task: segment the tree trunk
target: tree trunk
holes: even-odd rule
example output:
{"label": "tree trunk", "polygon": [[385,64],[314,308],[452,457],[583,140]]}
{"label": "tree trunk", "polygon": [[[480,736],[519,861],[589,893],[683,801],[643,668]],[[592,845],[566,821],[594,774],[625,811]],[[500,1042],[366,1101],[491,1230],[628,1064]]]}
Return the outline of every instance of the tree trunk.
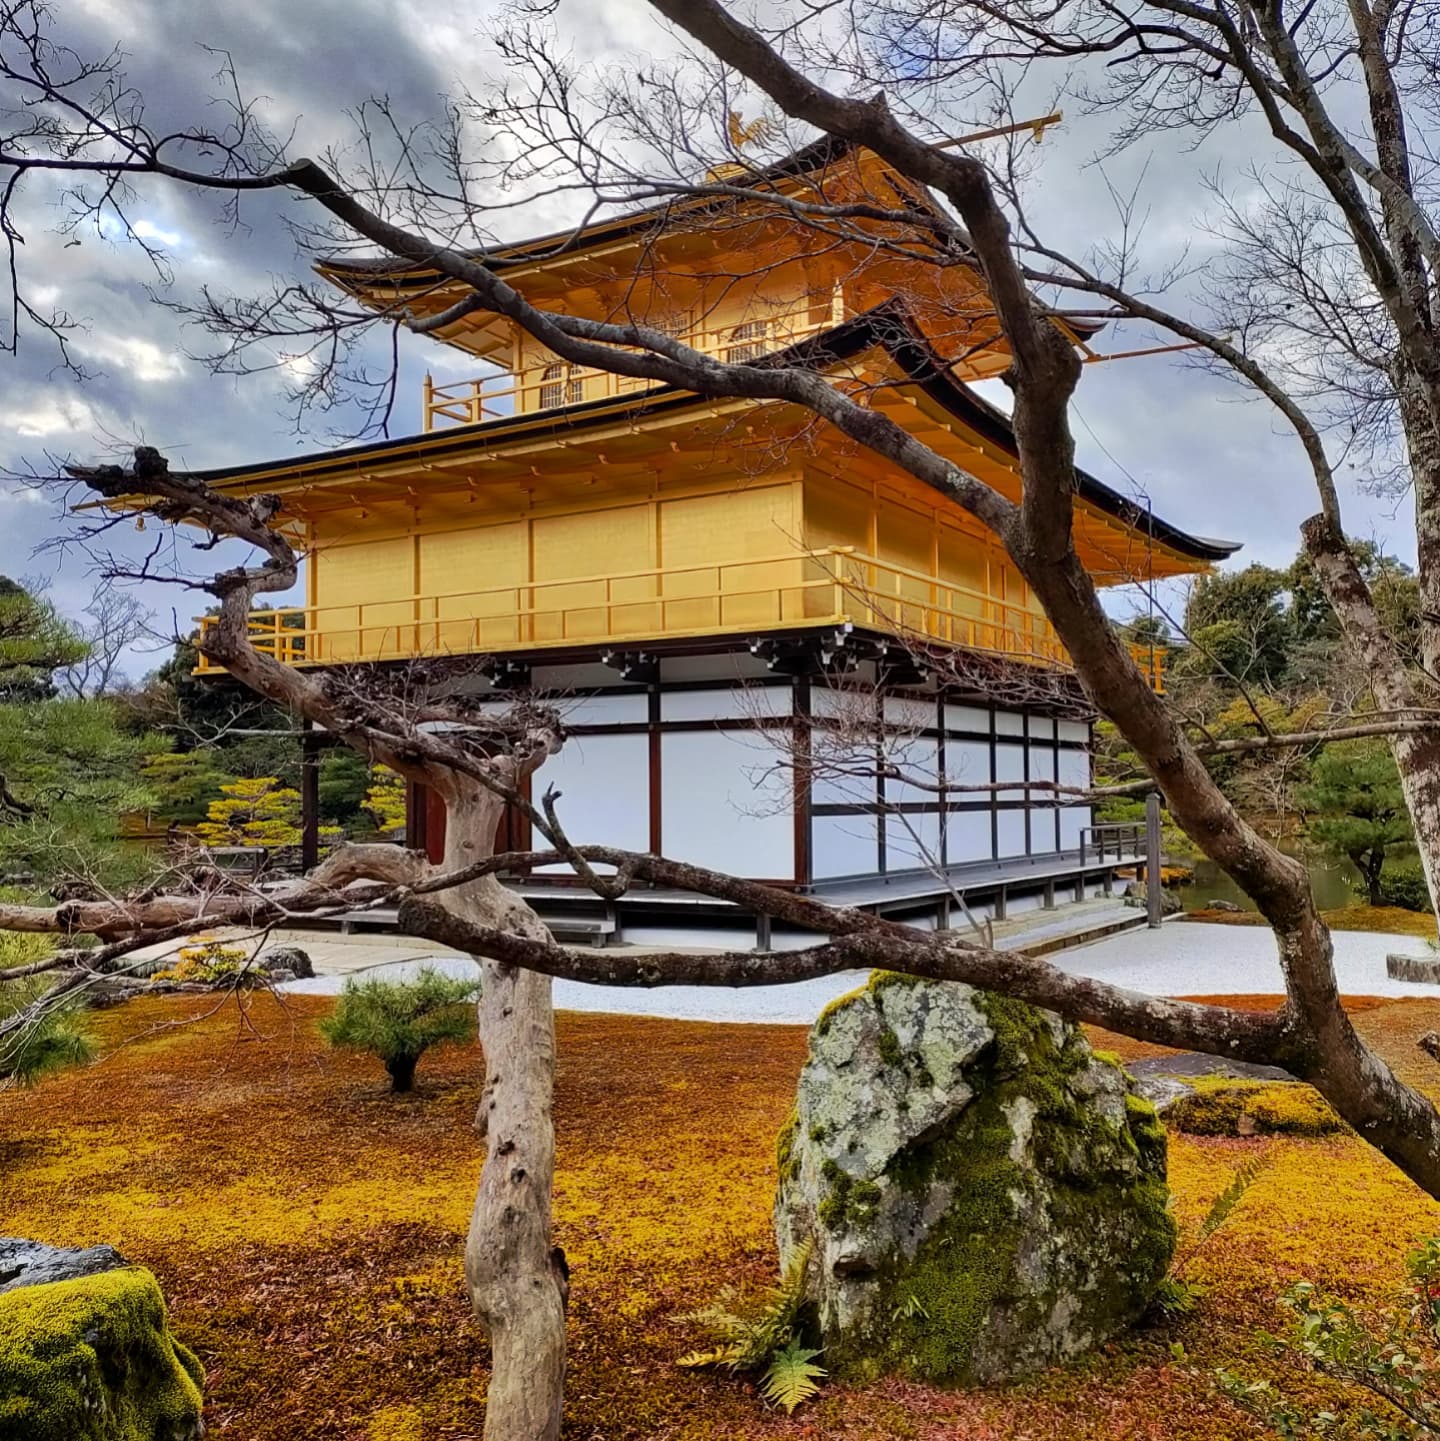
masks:
{"label": "tree trunk", "polygon": [[1370,853],[1363,871],[1367,883],[1369,904],[1373,907],[1382,905],[1381,876],[1384,858],[1383,851],[1376,850]]}
{"label": "tree trunk", "polygon": [[414,1055],[399,1055],[387,1059],[384,1064],[391,1081],[391,1093],[407,1093],[413,1090],[415,1073],[419,1057]]}
{"label": "tree trunk", "polygon": [[[487,1153],[472,1214],[464,1256],[471,1304],[491,1343],[491,1368],[484,1433],[487,1441],[556,1441],[560,1432],[565,1370],[565,1314],[568,1291],[563,1253],[552,1245],[551,1222],[554,1158],[552,1103],[555,1050],[550,977],[481,959],[482,991],[478,1017],[486,1080],[476,1125],[487,1138]],[[448,796],[444,870],[459,869],[491,855],[502,804],[494,795],[457,779],[456,794]],[[492,876],[440,893],[441,906],[473,922],[548,941],[550,934],[531,909]]]}
{"label": "tree trunk", "polygon": [[[1383,629],[1369,592],[1344,536],[1321,515],[1302,524],[1301,537],[1353,653],[1364,664],[1375,702],[1382,710],[1405,711],[1430,702],[1431,695],[1417,691],[1390,636]],[[1414,834],[1416,848],[1426,880],[1433,914],[1440,920],[1440,729],[1426,729],[1396,733],[1390,740]],[[1416,469],[1417,525],[1422,557],[1422,612],[1428,603],[1425,589],[1426,517],[1418,496],[1423,488],[1421,471]],[[1440,589],[1440,512],[1429,519],[1434,531],[1432,583]],[[1433,637],[1440,637],[1440,626],[1421,620],[1427,654]]]}

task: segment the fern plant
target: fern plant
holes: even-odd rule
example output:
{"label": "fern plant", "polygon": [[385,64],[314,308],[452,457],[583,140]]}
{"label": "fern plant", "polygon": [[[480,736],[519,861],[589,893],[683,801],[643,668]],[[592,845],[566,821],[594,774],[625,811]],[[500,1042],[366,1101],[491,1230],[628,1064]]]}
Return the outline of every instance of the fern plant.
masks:
{"label": "fern plant", "polygon": [[1261,1151],[1250,1157],[1235,1171],[1226,1187],[1213,1200],[1190,1241],[1172,1260],[1170,1270],[1157,1289],[1152,1304],[1165,1315],[1176,1317],[1191,1314],[1196,1308],[1200,1289],[1184,1276],[1185,1270],[1196,1254],[1231,1218],[1268,1164],[1268,1151]]}
{"label": "fern plant", "polygon": [[773,1356],[760,1382],[761,1393],[772,1405],[783,1406],[789,1415],[801,1404],[819,1393],[818,1382],[826,1376],[825,1370],[812,1362],[820,1353],[820,1349],[804,1347],[798,1339],[792,1339],[789,1344]]}
{"label": "fern plant", "polygon": [[711,1306],[676,1319],[699,1324],[709,1331],[715,1344],[704,1350],[693,1350],[680,1357],[677,1364],[687,1368],[725,1369],[733,1373],[758,1373],[761,1393],[769,1403],[784,1407],[788,1413],[819,1392],[818,1382],[827,1373],[813,1362],[821,1350],[805,1346],[799,1329],[813,1244],[807,1239],[786,1258],[778,1284],[755,1305],[741,1310],[728,1290]]}

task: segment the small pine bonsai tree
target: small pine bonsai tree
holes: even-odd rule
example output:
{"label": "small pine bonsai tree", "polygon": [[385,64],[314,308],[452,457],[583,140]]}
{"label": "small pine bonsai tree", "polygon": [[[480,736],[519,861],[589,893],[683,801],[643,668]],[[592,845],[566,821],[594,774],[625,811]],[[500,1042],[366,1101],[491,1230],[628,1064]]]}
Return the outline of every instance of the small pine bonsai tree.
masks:
{"label": "small pine bonsai tree", "polygon": [[321,1032],[332,1046],[369,1051],[380,1059],[391,1079],[392,1093],[411,1092],[418,1061],[425,1051],[440,1043],[469,1040],[475,1033],[474,1003],[479,991],[478,982],[449,978],[431,967],[423,967],[411,982],[348,978],[332,1015],[321,1022]]}

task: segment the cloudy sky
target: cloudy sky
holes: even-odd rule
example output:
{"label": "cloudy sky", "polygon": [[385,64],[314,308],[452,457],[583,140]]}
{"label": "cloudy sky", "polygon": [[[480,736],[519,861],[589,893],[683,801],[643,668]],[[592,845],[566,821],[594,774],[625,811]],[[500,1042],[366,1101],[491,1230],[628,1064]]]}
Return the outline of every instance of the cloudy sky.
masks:
{"label": "cloudy sky", "polygon": [[[46,456],[102,457],[140,441],[158,446],[176,466],[218,466],[324,447],[356,423],[353,413],[312,416],[298,429],[284,371],[241,377],[217,376],[195,358],[209,343],[157,300],[191,300],[203,285],[228,294],[254,294],[306,270],[284,221],[299,217],[297,202],[263,196],[246,203],[238,225],[226,224],[211,200],[163,183],[146,185],[131,213],[145,235],[168,250],[173,280],[165,285],[142,253],[106,229],[56,235],[62,204],[58,189],[37,182],[25,197],[20,265],[32,301],[65,310],[80,323],[72,344],[92,377],[81,384],[59,367],[55,345],[42,334],[22,332],[18,355],[0,354],[0,468],[46,463]],[[369,96],[384,94],[396,114],[416,122],[436,116],[460,84],[479,94],[505,74],[491,41],[500,7],[488,2],[437,7],[412,0],[253,0],[243,7],[202,0],[65,0],[67,39],[89,54],[118,44],[155,129],[213,118],[218,50],[230,52],[243,84],[277,131],[296,130],[292,154],[317,153],[353,135],[349,112]],[[1122,491],[1142,487],[1160,513],[1192,531],[1244,540],[1243,557],[1283,565],[1295,552],[1297,524],[1318,507],[1298,448],[1264,405],[1168,356],[1088,367],[1074,409],[1081,463]],[[1199,175],[1246,159],[1247,133],[1195,154],[1165,140],[1111,164],[1108,176],[1123,190],[1144,167],[1147,255],[1155,263],[1206,236]],[[1087,164],[1099,136],[1092,123],[1077,116],[1048,137],[1030,195],[1031,215],[1065,246],[1080,251],[1115,224],[1099,174]],[[93,593],[94,577],[82,554],[36,551],[68,524],[53,502],[11,485],[0,492],[0,572],[43,580],[65,612],[80,612]],[[675,49],[642,0],[562,0],[555,22],[564,45],[581,58],[643,66]],[[1348,528],[1410,559],[1406,504],[1363,496],[1351,477],[1345,480]],[[403,345],[401,394],[391,432],[404,434],[420,428],[420,378],[427,367],[462,372],[436,343],[411,337]],[[574,211],[568,197],[544,197],[503,221],[506,237],[548,231]],[[162,615],[190,613],[193,600],[153,586],[144,597]],[[1121,332],[1107,343],[1118,350],[1151,338]]]}

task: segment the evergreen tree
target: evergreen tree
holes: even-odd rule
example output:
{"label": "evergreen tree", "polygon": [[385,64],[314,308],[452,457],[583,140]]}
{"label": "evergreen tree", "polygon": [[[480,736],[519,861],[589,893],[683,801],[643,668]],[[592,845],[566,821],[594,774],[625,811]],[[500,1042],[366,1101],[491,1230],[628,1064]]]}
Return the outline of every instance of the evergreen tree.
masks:
{"label": "evergreen tree", "polygon": [[281,785],[276,777],[238,778],[221,786],[222,795],[210,803],[205,820],[195,828],[195,837],[207,846],[250,846],[268,850],[298,846],[301,842],[299,791]]}
{"label": "evergreen tree", "polygon": [[350,748],[339,748],[325,752],[320,760],[318,783],[319,814],[325,820],[348,829],[365,822],[364,810],[370,778],[370,766],[365,758]]}
{"label": "evergreen tree", "polygon": [[1329,746],[1313,764],[1310,783],[1300,791],[1300,802],[1313,813],[1308,826],[1309,833],[1333,854],[1348,858],[1361,874],[1371,905],[1382,904],[1380,877],[1386,856],[1411,845],[1412,831],[1397,769],[1387,746],[1381,741],[1359,741]]}
{"label": "evergreen tree", "polygon": [[212,749],[166,752],[151,756],[141,773],[153,793],[152,811],[158,818],[172,825],[193,826],[207,818],[211,803],[221,798],[224,786],[235,778],[221,768],[218,753]]}
{"label": "evergreen tree", "polygon": [[154,797],[142,773],[150,758],[164,749],[165,741],[153,735],[131,736],[118,726],[115,707],[107,699],[71,698],[0,704],[0,774],[6,781],[0,796],[0,878],[50,887],[63,882],[84,882],[103,889],[132,883],[151,868],[153,858],[142,849],[119,840],[119,822],[123,813],[150,810]]}
{"label": "evergreen tree", "polygon": [[14,703],[47,699],[55,695],[54,673],[83,659],[87,648],[81,636],[57,614],[52,604],[0,575],[0,703]]}

